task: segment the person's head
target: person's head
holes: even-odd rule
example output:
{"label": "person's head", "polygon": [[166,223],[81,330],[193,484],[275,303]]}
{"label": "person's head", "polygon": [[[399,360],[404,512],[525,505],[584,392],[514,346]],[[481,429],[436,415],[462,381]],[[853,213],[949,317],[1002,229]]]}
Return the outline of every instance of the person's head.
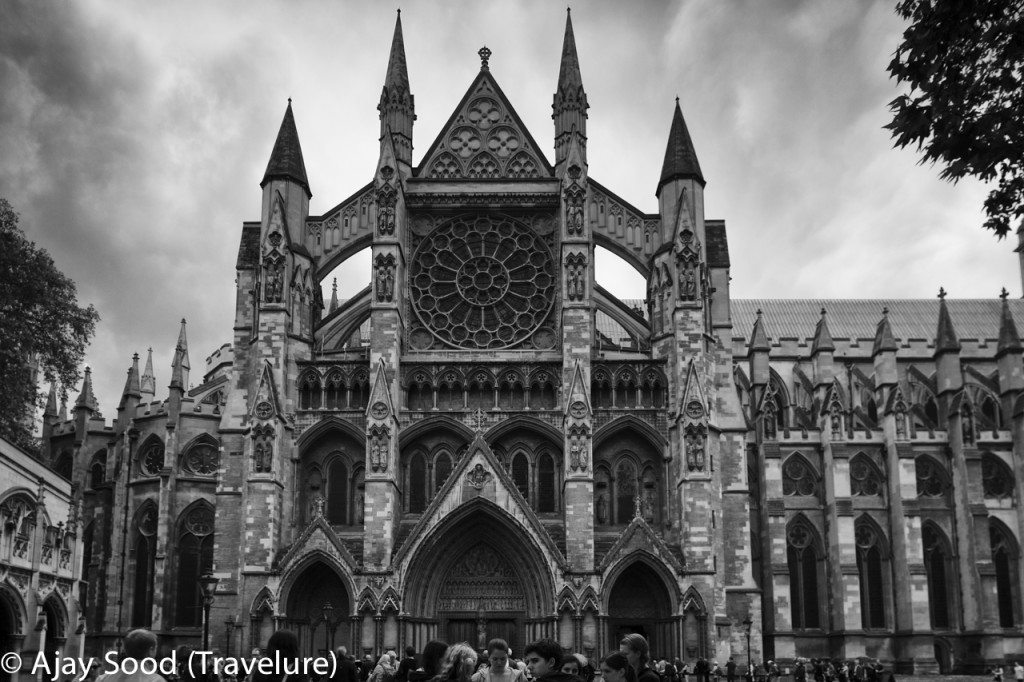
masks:
{"label": "person's head", "polygon": [[635,682],[636,678],[635,672],[626,655],[619,652],[606,656],[600,663],[600,668],[604,682]]}
{"label": "person's head", "polygon": [[632,667],[638,671],[646,666],[649,659],[650,652],[648,642],[642,635],[635,633],[631,633],[624,636],[620,642],[620,653],[626,655]]}
{"label": "person's head", "polygon": [[335,652],[336,656],[339,660],[346,660],[348,656],[347,647],[343,646],[338,646]]}
{"label": "person's head", "polygon": [[422,666],[424,671],[432,677],[437,675],[440,671],[442,663],[448,648],[448,643],[438,640],[432,640],[425,645],[422,657]]}
{"label": "person's head", "polygon": [[156,635],[150,631],[145,629],[137,629],[131,631],[124,637],[123,644],[123,654],[124,658],[140,661],[144,659],[151,658],[155,655],[158,643]]}
{"label": "person's head", "polygon": [[275,655],[279,653],[281,660],[294,660],[299,658],[299,644],[297,636],[293,631],[282,629],[274,632],[269,638],[266,649],[266,655],[270,658],[275,658]]}
{"label": "person's head", "polygon": [[474,649],[466,641],[450,645],[445,655],[441,675],[443,680],[456,679],[468,679],[474,672],[478,656]]}
{"label": "person's head", "polygon": [[415,648],[411,646],[407,646],[406,648],[405,646],[405,654],[407,658],[414,658],[416,654]]}
{"label": "person's head", "polygon": [[499,638],[489,640],[486,651],[488,663],[494,673],[500,675],[504,673],[509,659],[509,648],[506,641]]}
{"label": "person's head", "polygon": [[571,654],[564,657],[561,662],[561,672],[568,675],[579,676],[580,672],[580,665],[578,660]]}
{"label": "person's head", "polygon": [[377,666],[390,667],[392,664],[392,660],[390,655],[388,652],[384,652],[379,658],[377,662]]}
{"label": "person's head", "polygon": [[528,669],[533,677],[538,678],[558,669],[562,656],[561,646],[552,639],[542,639],[529,644],[524,651],[525,661]]}

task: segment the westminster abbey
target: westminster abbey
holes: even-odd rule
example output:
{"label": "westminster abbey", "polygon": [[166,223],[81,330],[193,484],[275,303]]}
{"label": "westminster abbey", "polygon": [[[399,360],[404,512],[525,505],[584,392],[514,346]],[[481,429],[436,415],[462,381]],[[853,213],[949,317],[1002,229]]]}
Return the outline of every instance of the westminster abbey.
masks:
{"label": "westminster abbey", "polygon": [[[587,656],[607,653],[627,631],[646,635],[656,657],[746,662],[748,633],[754,661],[770,657],[786,668],[798,657],[869,657],[906,672],[969,671],[1024,655],[1021,540],[1024,525],[1024,348],[1018,334],[1024,303],[1014,300],[735,300],[730,297],[730,241],[725,221],[704,217],[705,180],[679,104],[665,109],[667,146],[656,188],[657,213],[644,213],[590,175],[587,158],[588,100],[568,18],[552,104],[553,138],[534,139],[505,95],[484,47],[479,72],[423,154],[412,158],[415,109],[399,18],[380,95],[380,157],[365,160],[367,182],[323,215],[309,215],[311,188],[289,102],[263,179],[259,216],[240,227],[233,340],[209,357],[202,377],[192,376],[183,323],[166,394],[157,395],[153,365],[133,362],[112,424],[102,417],[88,377],[69,418],[51,401],[44,424],[44,454],[82,500],[82,583],[56,617],[80,612],[86,653],[99,653],[135,625],[155,629],[165,647],[201,641],[203,614],[202,574],[217,578],[210,619],[211,647],[227,655],[249,654],[279,628],[294,629],[309,654],[343,644],[359,656],[440,639],[473,643],[504,636],[518,653],[529,640],[548,636]],[[647,279],[647,300],[619,300],[594,281],[595,248],[611,251]],[[369,248],[373,272],[364,289],[324,300],[320,285],[338,265]],[[0,607],[25,628],[19,645],[32,648],[35,614],[25,613],[25,592],[8,580],[0,584]],[[10,550],[17,527],[3,523],[0,562],[18,566]],[[27,500],[0,499],[0,515]]]}

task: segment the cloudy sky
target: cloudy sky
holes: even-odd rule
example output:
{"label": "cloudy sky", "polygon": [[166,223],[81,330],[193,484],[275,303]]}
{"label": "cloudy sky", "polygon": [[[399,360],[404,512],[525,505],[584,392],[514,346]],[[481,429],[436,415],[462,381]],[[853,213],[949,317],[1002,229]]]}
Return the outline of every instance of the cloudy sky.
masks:
{"label": "cloudy sky", "polygon": [[[234,266],[242,220],[259,219],[260,182],[288,97],[292,99],[317,215],[335,205],[371,178],[378,151],[378,103],[397,6],[384,2],[266,1],[3,0],[0,47],[0,193],[21,213],[23,229],[78,283],[80,301],[94,303],[103,318],[88,356],[103,411],[112,417],[132,354],[153,346],[158,385],[165,387],[180,318],[187,317],[193,380],[199,382],[207,354],[231,339]],[[893,150],[886,130],[887,104],[899,92],[884,71],[903,29],[890,0],[573,2],[573,21],[589,108],[589,174],[638,207],[651,212],[675,97],[679,97],[706,179],[706,216],[728,221],[734,297],[933,297],[941,284],[955,297],[995,297],[1003,285],[1019,296],[1020,276],[1013,248],[980,229],[985,188],[975,182],[945,183],[910,150]],[[401,6],[411,85],[417,101],[414,162],[418,162],[480,68],[476,51],[485,43],[493,52],[490,69],[537,140],[553,159],[550,111],[564,26],[565,5],[553,1],[405,2]],[[643,297],[643,284],[608,258],[598,261],[597,279],[621,297]],[[339,272],[341,297],[366,286],[367,258]]]}

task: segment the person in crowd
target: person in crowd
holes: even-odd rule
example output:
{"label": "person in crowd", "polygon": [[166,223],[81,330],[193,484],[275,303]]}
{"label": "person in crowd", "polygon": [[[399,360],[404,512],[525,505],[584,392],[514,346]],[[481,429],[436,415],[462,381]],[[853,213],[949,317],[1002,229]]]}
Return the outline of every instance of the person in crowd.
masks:
{"label": "person in crowd", "polygon": [[333,675],[329,678],[331,682],[358,682],[358,672],[355,664],[348,655],[346,646],[338,646],[335,651],[336,664],[334,667]]}
{"label": "person in crowd", "polygon": [[1016,682],[1024,682],[1024,666],[1018,661],[1013,661],[1013,668],[1014,678]]}
{"label": "person in crowd", "polygon": [[416,669],[417,665],[415,648],[408,645],[405,649],[405,656],[401,661],[395,674],[395,682],[408,682],[408,673]]}
{"label": "person in crowd", "polygon": [[509,663],[509,648],[506,641],[498,637],[489,641],[485,652],[487,667],[479,669],[473,676],[473,682],[521,682],[523,678],[520,670]]}
{"label": "person in crowd", "polygon": [[660,682],[657,673],[649,667],[650,651],[647,640],[641,634],[631,633],[624,636],[620,642],[620,652],[626,656],[634,670],[638,682]]}
{"label": "person in crowd", "polygon": [[[136,629],[128,633],[123,639],[121,660],[131,659],[140,662],[151,660],[155,662],[155,658],[158,642],[156,635],[147,629]],[[163,678],[157,673],[148,674],[142,671],[140,665],[136,671],[130,674],[124,672],[120,667],[116,670],[101,675],[97,678],[97,682],[163,682]]]}
{"label": "person in crowd", "polygon": [[538,680],[542,679],[546,682],[581,682],[579,677],[562,673],[561,666],[563,656],[561,647],[558,642],[548,639],[543,639],[531,643],[525,648],[524,655],[528,671],[532,678]]}
{"label": "person in crowd", "polygon": [[662,677],[665,682],[679,682],[678,674],[678,670],[671,661],[665,660],[663,659],[663,664]]}
{"label": "person in crowd", "polygon": [[780,675],[780,671],[778,665],[772,660],[768,660],[766,663],[766,674],[767,682],[774,682],[778,679]]}
{"label": "person in crowd", "polygon": [[849,669],[846,661],[840,661],[838,666],[836,668],[836,678],[838,682],[849,682]]}
{"label": "person in crowd", "polygon": [[[262,671],[257,668],[253,673],[253,682],[281,682],[285,675],[287,666],[289,672],[293,669],[298,671],[297,674],[287,674],[288,682],[308,682],[308,676],[303,674],[300,663],[299,642],[296,634],[289,630],[283,629],[274,632],[270,637],[265,648],[264,657],[274,661],[276,665],[266,666],[267,671]],[[281,668],[277,667],[276,661],[281,661]]]}
{"label": "person in crowd", "polygon": [[408,674],[408,682],[426,682],[433,679],[439,675],[443,664],[443,660],[448,648],[448,643],[438,640],[432,640],[426,644],[423,650],[420,666]]}
{"label": "person in crowd", "polygon": [[711,675],[714,682],[720,682],[724,674],[723,670],[717,661],[711,661]]}
{"label": "person in crowd", "polygon": [[992,676],[993,682],[1003,682],[1003,678],[1004,672],[1003,667],[998,663],[990,669],[990,673]]}
{"label": "person in crowd", "polygon": [[358,665],[360,682],[368,682],[375,666],[372,656],[370,654],[366,654]]}
{"label": "person in crowd", "polygon": [[636,677],[634,669],[630,664],[627,657],[621,653],[612,653],[600,661],[600,668],[603,682],[636,682]]}
{"label": "person in crowd", "polygon": [[466,642],[462,642],[450,645],[444,657],[440,672],[435,679],[436,682],[470,682],[471,678],[475,671],[478,656],[474,649]]}
{"label": "person in crowd", "polygon": [[565,674],[580,677],[580,670],[579,661],[571,654],[570,654],[563,657],[561,664],[561,672]]}
{"label": "person in crowd", "polygon": [[387,651],[381,655],[376,664],[369,679],[369,682],[394,682],[395,675],[397,671],[396,658],[395,652]]}
{"label": "person in crowd", "polygon": [[726,676],[727,682],[735,682],[736,672],[737,666],[735,662],[734,658],[730,657],[727,662],[726,667]]}
{"label": "person in crowd", "polygon": [[696,675],[696,682],[710,682],[711,669],[708,661],[704,658],[700,657],[697,662],[695,673]]}
{"label": "person in crowd", "polygon": [[807,671],[803,659],[797,658],[795,662],[793,672],[794,682],[806,682],[807,676]]}
{"label": "person in crowd", "polygon": [[580,653],[573,653],[572,656],[576,658],[579,664],[579,675],[578,675],[583,682],[593,682],[595,675],[595,669],[586,656]]}

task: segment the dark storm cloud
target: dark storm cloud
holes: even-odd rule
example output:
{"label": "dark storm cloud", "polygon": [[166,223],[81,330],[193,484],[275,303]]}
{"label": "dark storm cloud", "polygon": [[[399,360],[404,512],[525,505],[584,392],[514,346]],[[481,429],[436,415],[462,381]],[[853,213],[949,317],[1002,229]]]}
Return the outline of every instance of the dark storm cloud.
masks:
{"label": "dark storm cloud", "polygon": [[[241,222],[260,218],[260,181],[288,97],[292,97],[312,191],[311,212],[320,215],[370,180],[379,149],[377,107],[394,23],[394,7],[372,2],[241,2],[90,0],[8,0],[0,24],[0,190],[21,213],[25,229],[79,285],[80,300],[95,303],[103,318],[89,353],[99,397],[109,419],[118,399],[131,353],[153,345],[158,385],[165,388],[179,320],[187,316],[193,383],[200,382],[205,356],[230,339],[234,304],[233,269]],[[885,130],[886,103],[897,94],[884,69],[903,29],[888,0],[625,2],[574,2],[573,19],[583,79],[589,100],[588,151],[591,175],[645,212],[658,210],[654,194],[677,94],[708,182],[705,195],[708,216],[728,220],[734,297],[931,296],[941,283],[955,296],[995,296],[1000,286],[1018,287],[1014,254],[979,229],[984,188],[968,181],[955,187],[939,181],[935,169],[918,166],[913,151],[893,151]],[[553,157],[551,109],[565,20],[565,6],[539,0],[496,2],[406,0],[402,5],[410,80],[416,103],[414,163],[426,151],[479,70],[478,48],[489,46],[493,74],[550,161]],[[596,276],[622,297],[643,297],[644,283],[623,263],[599,256]],[[366,285],[369,262],[364,258],[341,271],[338,294],[344,298]]]}

